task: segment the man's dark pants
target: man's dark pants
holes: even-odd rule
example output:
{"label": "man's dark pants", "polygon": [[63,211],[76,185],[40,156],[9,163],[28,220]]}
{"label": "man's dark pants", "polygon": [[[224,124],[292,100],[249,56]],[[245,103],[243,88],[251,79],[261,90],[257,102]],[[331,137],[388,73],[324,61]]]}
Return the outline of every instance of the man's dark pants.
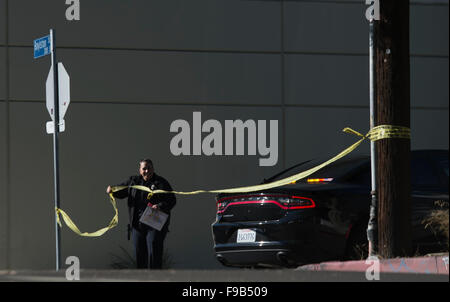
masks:
{"label": "man's dark pants", "polygon": [[134,246],[135,256],[137,264],[137,268],[141,268],[162,269],[163,243],[167,233],[167,229],[166,225],[160,232],[148,226],[139,223],[139,227],[132,227],[132,238]]}

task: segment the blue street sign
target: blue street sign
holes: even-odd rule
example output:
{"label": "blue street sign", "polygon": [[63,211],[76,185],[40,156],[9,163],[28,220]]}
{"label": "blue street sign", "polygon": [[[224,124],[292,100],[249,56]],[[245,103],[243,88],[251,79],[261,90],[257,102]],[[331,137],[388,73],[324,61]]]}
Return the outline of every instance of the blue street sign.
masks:
{"label": "blue street sign", "polygon": [[50,46],[50,35],[34,40],[34,59],[50,54],[51,51]]}

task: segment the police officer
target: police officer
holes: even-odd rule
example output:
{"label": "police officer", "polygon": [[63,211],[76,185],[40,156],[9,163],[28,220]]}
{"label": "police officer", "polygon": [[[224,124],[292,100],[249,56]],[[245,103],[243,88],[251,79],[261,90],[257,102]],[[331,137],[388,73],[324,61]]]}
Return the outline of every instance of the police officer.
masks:
{"label": "police officer", "polygon": [[[167,234],[170,221],[170,212],[176,203],[176,198],[174,194],[170,193],[154,194],[151,199],[147,199],[148,192],[131,188],[129,186],[140,185],[145,186],[153,190],[159,189],[172,192],[172,188],[167,180],[155,173],[152,161],[149,159],[144,159],[139,162],[139,175],[129,177],[128,179],[117,186],[128,186],[129,188],[114,193],[114,197],[121,198],[128,198],[129,220],[130,218],[129,233],[131,224],[131,234],[136,258],[137,268],[141,268],[162,269],[163,243]],[[164,227],[159,231],[145,224],[140,223],[139,220],[148,205],[169,215]],[[108,194],[112,192],[111,186],[108,186],[106,191]]]}

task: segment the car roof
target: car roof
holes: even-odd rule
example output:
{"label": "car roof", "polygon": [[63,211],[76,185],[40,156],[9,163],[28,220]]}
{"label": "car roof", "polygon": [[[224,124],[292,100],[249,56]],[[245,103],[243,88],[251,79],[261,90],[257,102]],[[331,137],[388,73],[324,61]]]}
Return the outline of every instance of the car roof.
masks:
{"label": "car roof", "polygon": [[[345,175],[351,171],[359,168],[364,165],[369,163],[370,157],[367,155],[350,155],[348,156],[328,165],[307,177],[310,178],[326,178],[331,177],[337,179]],[[315,167],[330,159],[320,158],[316,158],[297,166],[290,166],[293,168],[289,168],[280,173],[274,178],[268,179],[271,181],[278,180],[286,177],[291,176]]]}

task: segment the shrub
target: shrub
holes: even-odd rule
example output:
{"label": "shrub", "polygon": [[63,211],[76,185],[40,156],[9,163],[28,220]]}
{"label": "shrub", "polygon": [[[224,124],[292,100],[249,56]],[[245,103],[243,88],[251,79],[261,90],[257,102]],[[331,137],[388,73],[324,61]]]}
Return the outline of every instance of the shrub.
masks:
{"label": "shrub", "polygon": [[434,209],[422,222],[425,226],[425,228],[429,228],[437,235],[443,236],[446,240],[447,252],[449,245],[449,203],[441,200],[434,202],[438,209]]}

